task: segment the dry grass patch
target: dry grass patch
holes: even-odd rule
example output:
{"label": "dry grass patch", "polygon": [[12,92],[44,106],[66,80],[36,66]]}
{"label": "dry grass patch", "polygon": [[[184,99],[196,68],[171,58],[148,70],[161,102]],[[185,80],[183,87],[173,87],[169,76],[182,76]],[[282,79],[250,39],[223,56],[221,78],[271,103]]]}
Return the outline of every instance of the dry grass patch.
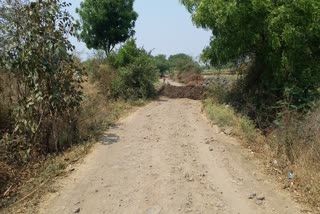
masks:
{"label": "dry grass patch", "polygon": [[272,151],[273,151],[273,158],[277,160],[279,169],[286,175],[291,170],[295,175],[294,186],[288,190],[294,191],[298,191],[302,196],[300,200],[313,206],[314,207],[319,207],[320,201],[320,108],[319,108],[304,116],[300,114],[290,112],[284,114],[280,127],[273,131],[268,137],[268,141]]}
{"label": "dry grass patch", "polygon": [[[249,144],[244,144],[256,153],[256,157],[260,159],[264,163],[266,172],[274,175],[283,186],[279,187],[294,193],[299,201],[310,205],[320,212],[320,120],[320,108],[312,112],[305,116],[295,113],[290,113],[284,116],[282,120],[281,125],[267,136],[263,136],[255,127],[254,123],[248,118],[244,116],[236,114],[232,108],[226,105],[220,104],[212,100],[208,99],[204,101],[204,108],[209,119],[222,128],[232,127],[232,134],[240,137],[245,142]],[[287,179],[290,172],[294,173],[294,180]]]}
{"label": "dry grass patch", "polygon": [[20,172],[20,176],[22,176],[21,183],[18,185],[12,185],[9,192],[7,197],[2,198],[0,205],[0,210],[4,213],[36,213],[37,207],[42,196],[47,192],[55,192],[56,190],[52,183],[60,176],[66,176],[73,170],[72,166],[82,160],[85,155],[89,153],[93,143],[85,143],[85,144],[74,146],[66,151],[62,154],[49,156],[47,159],[39,163],[33,163],[26,167]]}
{"label": "dry grass patch", "polygon": [[80,134],[84,140],[88,139],[93,138],[97,139],[103,131],[104,131],[111,125],[117,121],[120,117],[130,113],[133,107],[137,107],[145,105],[149,101],[143,100],[126,101],[121,99],[116,100],[112,99],[109,99],[107,95],[101,91],[99,84],[92,84],[87,82],[83,84],[84,97],[84,101],[82,103],[82,110],[79,116],[79,128]]}
{"label": "dry grass patch", "polygon": [[141,100],[127,102],[122,100],[109,100],[101,91],[97,85],[87,82],[83,84],[84,100],[82,103],[82,110],[78,117],[79,134],[82,140],[82,143],[74,145],[62,153],[45,156],[31,162],[26,166],[11,168],[7,165],[0,162],[0,176],[1,194],[8,190],[7,194],[0,199],[0,210],[9,213],[35,213],[37,205],[40,201],[40,197],[47,192],[55,190],[53,183],[57,177],[67,175],[72,169],[72,165],[77,163],[85,157],[94,143],[108,127],[118,121],[119,118],[128,114],[134,110],[134,107],[141,106],[148,102]]}
{"label": "dry grass patch", "polygon": [[245,142],[249,143],[253,143],[257,142],[261,134],[259,133],[255,127],[253,122],[246,117],[237,115],[233,109],[227,105],[219,104],[210,99],[208,99],[204,101],[204,107],[209,118],[212,121],[220,127],[225,128],[231,127],[232,129],[232,134],[236,135],[242,138]]}

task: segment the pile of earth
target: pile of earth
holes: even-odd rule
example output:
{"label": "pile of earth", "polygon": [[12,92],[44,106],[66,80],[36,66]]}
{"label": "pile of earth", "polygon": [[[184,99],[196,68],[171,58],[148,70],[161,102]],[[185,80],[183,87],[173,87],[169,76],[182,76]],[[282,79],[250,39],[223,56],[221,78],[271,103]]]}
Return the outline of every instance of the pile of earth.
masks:
{"label": "pile of earth", "polygon": [[174,86],[167,84],[168,85],[164,85],[160,91],[160,95],[163,96],[165,96],[171,98],[187,98],[195,100],[199,100],[203,99],[205,92],[205,90],[203,86]]}

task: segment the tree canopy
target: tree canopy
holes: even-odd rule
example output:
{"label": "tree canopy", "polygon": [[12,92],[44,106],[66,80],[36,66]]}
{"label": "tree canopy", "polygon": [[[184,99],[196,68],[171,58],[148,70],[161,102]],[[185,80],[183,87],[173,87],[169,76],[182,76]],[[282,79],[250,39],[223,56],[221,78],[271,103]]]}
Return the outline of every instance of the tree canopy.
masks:
{"label": "tree canopy", "polygon": [[159,55],[158,55],[154,57],[156,65],[160,72],[160,76],[164,76],[166,72],[170,69],[170,65],[167,59],[166,55],[161,54]]}
{"label": "tree canopy", "polygon": [[180,54],[171,55],[168,59],[169,64],[171,68],[172,69],[178,72],[192,71],[199,72],[201,71],[200,65],[196,62],[194,61],[192,57],[188,55],[183,53],[178,53]]}
{"label": "tree canopy", "polygon": [[320,0],[294,0],[290,1],[286,0],[244,0],[240,1],[234,0],[180,0],[192,14],[194,23],[198,26],[211,30],[213,35],[210,45],[204,52],[205,58],[209,59],[212,65],[217,65],[233,61],[240,63],[244,61],[251,61],[253,69],[248,77],[247,85],[249,90],[262,92],[266,94],[282,97],[286,94],[293,98],[292,102],[296,105],[302,106],[310,100],[312,100],[320,85]]}
{"label": "tree canopy", "polygon": [[85,42],[88,48],[100,49],[104,50],[108,55],[117,44],[124,42],[129,38],[134,35],[135,31],[134,30],[135,22],[138,16],[138,14],[134,11],[133,6],[134,0],[84,0],[81,4],[77,11],[80,16],[81,33],[80,34],[81,39]]}

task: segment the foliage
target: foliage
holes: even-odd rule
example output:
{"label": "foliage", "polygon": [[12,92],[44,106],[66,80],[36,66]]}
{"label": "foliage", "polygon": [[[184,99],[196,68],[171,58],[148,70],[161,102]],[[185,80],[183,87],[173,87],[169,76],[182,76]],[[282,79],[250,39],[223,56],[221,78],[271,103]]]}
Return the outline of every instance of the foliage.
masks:
{"label": "foliage", "polygon": [[155,95],[155,83],[158,79],[158,71],[154,58],[145,50],[137,47],[135,39],[130,39],[118,50],[110,53],[107,58],[103,58],[100,54],[96,55],[91,59],[85,62],[90,82],[95,83],[99,86],[100,91],[105,97],[118,99],[118,98],[134,100],[150,98]]}
{"label": "foliage", "polygon": [[199,64],[192,59],[192,57],[186,54],[180,53],[181,54],[171,55],[168,60],[171,68],[179,73],[184,72],[194,71],[199,73],[201,70],[201,68]]}
{"label": "foliage", "polygon": [[90,139],[101,140],[102,135],[105,131],[107,129],[119,119],[119,117],[128,112],[135,104],[135,103],[125,101],[120,99],[118,100],[110,99],[107,88],[108,89],[113,85],[109,83],[113,81],[113,76],[108,76],[112,70],[106,65],[101,65],[100,71],[102,76],[98,79],[96,79],[94,83],[88,82],[83,83],[84,98],[81,104],[82,110],[78,116],[81,123],[79,126],[79,134],[83,140],[92,140]]}
{"label": "foliage", "polygon": [[193,15],[193,20],[198,26],[212,30],[213,35],[210,46],[204,52],[205,58],[209,59],[213,65],[219,65],[233,61],[238,64],[242,62],[249,61],[253,67],[246,79],[245,88],[245,93],[260,98],[257,102],[262,102],[266,99],[273,99],[272,104],[288,95],[291,103],[295,108],[301,109],[308,107],[309,103],[317,98],[320,84],[320,53],[319,49],[320,41],[320,1],[316,0],[295,0],[291,1],[283,0],[274,1],[270,0],[252,0],[236,1],[218,0],[214,1],[208,0],[180,0]]}
{"label": "foliage", "polygon": [[13,109],[13,101],[12,96],[13,98],[13,93],[12,89],[14,85],[14,81],[12,79],[12,75],[9,74],[0,69],[0,101],[1,99],[0,106],[0,138],[1,140],[3,134],[8,130],[12,129],[13,125],[13,117],[12,113]]}
{"label": "foliage", "polygon": [[77,13],[79,13],[80,17],[80,21],[82,30],[80,34],[81,39],[85,42],[88,48],[101,49],[105,51],[107,55],[113,50],[114,46],[122,42],[124,42],[129,38],[135,34],[133,29],[138,15],[133,9],[134,0],[101,0],[97,1],[93,0],[84,0],[81,4],[79,9],[77,9]]}
{"label": "foliage", "polygon": [[173,79],[182,83],[189,84],[189,82],[192,86],[193,84],[197,85],[198,83],[202,81],[202,76],[201,78],[200,73],[202,70],[201,66],[195,61],[192,58],[192,57],[186,54],[180,53],[181,54],[171,55],[168,60],[170,68],[170,75]]}
{"label": "foliage", "polygon": [[166,72],[170,69],[170,65],[166,57],[166,55],[158,55],[154,57],[156,65],[160,72],[160,76],[164,76]]}
{"label": "foliage", "polygon": [[220,105],[215,103],[210,100],[206,100],[205,103],[206,109],[210,120],[214,121],[215,123],[221,127],[228,127],[235,126],[234,113],[231,109],[224,107],[226,106]]}
{"label": "foliage", "polygon": [[149,98],[155,95],[154,83],[158,80],[158,70],[152,56],[143,49],[137,48],[136,44],[134,39],[129,39],[120,49],[114,56],[114,62],[112,63],[118,70],[119,77],[114,81],[114,97],[121,97],[127,99],[137,99],[141,98],[144,99]]}
{"label": "foliage", "polygon": [[137,48],[136,43],[134,39],[130,39],[117,51],[119,52],[114,53],[110,56],[108,58],[108,62],[113,66],[118,69],[126,66],[133,63],[140,54],[145,51],[142,50]]}
{"label": "foliage", "polygon": [[[0,27],[2,35],[4,57],[1,58],[1,62],[7,72],[11,73],[14,77],[16,81],[17,101],[17,106],[15,110],[15,115],[16,127],[13,134],[8,138],[3,140],[1,145],[5,145],[8,141],[18,141],[15,146],[20,150],[14,152],[23,152],[24,156],[38,155],[36,151],[42,151],[49,152],[59,150],[64,147],[63,143],[69,143],[75,140],[76,136],[76,121],[74,115],[78,110],[80,105],[81,99],[80,83],[82,82],[82,69],[78,64],[74,57],[69,53],[75,49],[68,40],[69,35],[74,36],[74,26],[71,15],[63,9],[71,5],[59,0],[51,0],[35,2],[25,2],[5,0],[1,2],[7,9],[8,15]],[[22,137],[14,140],[18,135]]]}
{"label": "foliage", "polygon": [[217,102],[210,99],[208,99],[204,101],[205,110],[208,115],[209,119],[211,120],[218,125],[223,128],[230,127],[232,128],[232,134],[235,134],[240,136],[244,140],[248,143],[256,143],[258,136],[259,138],[259,134],[256,130],[254,123],[248,118],[244,116],[242,116],[236,115],[235,111],[230,107],[222,104],[217,103]]}

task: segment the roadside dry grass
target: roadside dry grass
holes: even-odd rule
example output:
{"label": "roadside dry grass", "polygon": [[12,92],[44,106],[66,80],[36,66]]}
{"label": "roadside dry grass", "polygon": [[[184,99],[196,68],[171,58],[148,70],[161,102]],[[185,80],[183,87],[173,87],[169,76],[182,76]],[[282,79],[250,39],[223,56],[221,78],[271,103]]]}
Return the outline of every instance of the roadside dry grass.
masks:
{"label": "roadside dry grass", "polygon": [[[82,105],[82,110],[78,117],[79,127],[79,134],[83,143],[76,144],[62,153],[58,154],[53,154],[35,162],[30,163],[14,173],[14,175],[6,185],[6,191],[0,195],[0,213],[34,213],[41,196],[46,192],[55,191],[52,184],[58,177],[65,176],[73,170],[72,166],[80,161],[89,153],[92,146],[99,138],[104,131],[122,117],[126,116],[133,111],[139,106],[145,105],[147,101],[140,100],[134,101],[112,100],[108,100],[106,96],[102,93],[97,85],[87,82],[83,84],[84,98]],[[1,165],[0,167],[0,175],[1,173]],[[6,173],[9,170],[5,169]]]}
{"label": "roadside dry grass", "polygon": [[211,120],[220,127],[224,129],[230,129],[230,134],[232,134],[241,137],[242,140],[250,144],[255,143],[260,140],[261,134],[255,127],[254,123],[250,119],[245,116],[237,115],[233,109],[230,106],[217,103],[211,99],[204,100],[204,107],[208,117]]}
{"label": "roadside dry grass", "polygon": [[10,195],[2,199],[2,206],[4,206],[0,212],[1,213],[35,213],[36,206],[37,206],[42,195],[48,192],[54,192],[55,190],[52,185],[55,180],[59,177],[68,175],[72,170],[72,166],[82,160],[85,155],[89,153],[92,146],[94,142],[88,142],[83,144],[72,147],[66,151],[62,154],[57,155],[53,155],[49,157],[44,161],[40,163],[33,164],[26,168],[20,173],[28,175],[21,181],[20,185],[12,187]]}
{"label": "roadside dry grass", "polygon": [[116,100],[109,99],[106,95],[99,90],[99,86],[95,84],[91,84],[87,81],[83,86],[84,95],[84,100],[82,103],[82,110],[79,116],[79,132],[83,140],[86,140],[94,138],[95,139],[99,138],[100,134],[116,121],[122,116],[129,113],[132,107],[136,107],[144,105],[148,101],[142,100],[128,101],[120,100],[122,99]]}
{"label": "roadside dry grass", "polygon": [[276,129],[268,135],[267,140],[268,144],[273,152],[273,157],[277,162],[277,168],[283,172],[288,174],[288,171],[292,171],[295,175],[294,185],[291,184],[283,187],[291,191],[298,191],[303,197],[300,198],[301,201],[317,208],[320,214],[320,107],[305,115],[294,112],[289,112],[285,113],[282,119],[281,126]]}
{"label": "roadside dry grass", "polygon": [[[274,130],[266,136],[261,133],[250,119],[245,116],[237,114],[230,106],[223,104],[219,104],[216,99],[208,99],[204,101],[204,109],[209,119],[222,128],[224,131],[229,129],[230,134],[240,138],[244,146],[249,148],[255,153],[255,157],[261,160],[264,166],[265,172],[274,176],[279,183],[279,187],[293,193],[297,200],[310,206],[316,213],[320,213],[320,107],[304,117],[300,114],[291,113],[284,117],[281,126]],[[294,179],[288,179],[288,175],[290,172],[294,174]]]}

